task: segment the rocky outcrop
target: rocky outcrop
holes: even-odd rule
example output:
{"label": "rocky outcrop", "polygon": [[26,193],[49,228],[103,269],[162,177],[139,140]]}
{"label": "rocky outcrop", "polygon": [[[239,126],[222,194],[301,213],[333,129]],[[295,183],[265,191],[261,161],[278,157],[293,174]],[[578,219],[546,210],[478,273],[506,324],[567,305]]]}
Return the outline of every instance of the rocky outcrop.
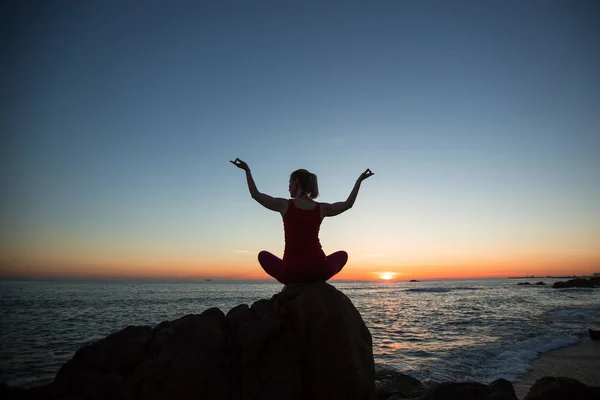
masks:
{"label": "rocky outcrop", "polygon": [[600,340],[600,329],[597,329],[589,328],[588,331],[590,339],[595,340]]}
{"label": "rocky outcrop", "polygon": [[590,387],[574,379],[569,378],[545,377],[535,382],[523,400],[571,400],[575,399],[580,400],[596,400],[600,398],[600,387]]}
{"label": "rocky outcrop", "polygon": [[[389,386],[385,391],[377,390],[378,398],[382,400],[403,400],[407,399],[420,400],[518,400],[513,385],[505,379],[499,379],[487,385],[475,382],[445,382],[434,385],[419,396],[418,392],[423,389],[402,377],[395,377],[394,380],[398,382],[397,386],[398,390],[394,390],[394,385]],[[535,382],[530,389],[524,400],[593,400],[600,399],[600,387],[590,387],[574,379],[566,378],[545,377]],[[392,376],[401,374],[391,372]]]}
{"label": "rocky outcrop", "polygon": [[418,380],[407,375],[400,373],[393,369],[376,365],[375,381],[376,393],[378,399],[397,399],[414,398],[419,396],[423,393],[425,389],[422,383]]}
{"label": "rocky outcrop", "polygon": [[446,382],[435,385],[424,393],[418,400],[518,400],[512,384],[508,381],[504,379],[499,379],[488,385],[474,382]]}
{"label": "rocky outcrop", "polygon": [[227,315],[215,308],[160,324],[154,328],[146,326],[130,326],[78,351],[60,370],[51,384],[26,390],[2,387],[3,399],[191,399],[195,398],[259,400],[280,399],[372,399],[375,395],[375,376],[371,335],[355,307],[345,295],[324,281],[308,285],[292,285],[269,300],[260,300],[251,306],[241,305],[230,310]]}
{"label": "rocky outcrop", "polygon": [[[446,382],[435,385],[418,398],[418,400],[518,400],[512,384],[506,380],[499,379],[488,385],[474,382]],[[535,382],[523,400],[591,400],[600,398],[600,387],[590,387],[574,379],[566,378],[545,377]],[[405,399],[402,397],[398,397],[393,400]]]}
{"label": "rocky outcrop", "polygon": [[600,287],[600,277],[594,277],[589,279],[581,278],[572,279],[567,281],[560,281],[556,282],[551,286],[554,288],[587,288]]}

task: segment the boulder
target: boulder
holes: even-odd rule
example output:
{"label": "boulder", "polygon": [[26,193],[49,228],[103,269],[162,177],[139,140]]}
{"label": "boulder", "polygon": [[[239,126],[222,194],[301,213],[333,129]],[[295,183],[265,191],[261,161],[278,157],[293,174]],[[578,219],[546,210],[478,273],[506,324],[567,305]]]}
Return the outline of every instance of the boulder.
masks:
{"label": "boulder", "polygon": [[25,390],[1,385],[2,399],[190,399],[194,398],[259,400],[280,399],[373,399],[376,394],[371,335],[355,307],[345,295],[324,281],[307,285],[290,285],[269,300],[259,300],[250,307],[243,305],[234,308],[225,316],[221,310],[215,308],[162,323],[155,327],[131,326],[78,350],[72,359],[62,366],[54,381],[48,385]]}
{"label": "boulder", "polygon": [[414,398],[420,396],[424,391],[424,387],[422,383],[416,379],[390,368],[376,365],[375,380],[375,390],[378,399],[385,399],[387,400],[396,398],[400,399],[407,398]]}
{"label": "boulder", "polygon": [[243,307],[231,310],[227,316],[230,323],[240,391],[242,399],[330,399],[334,398],[355,399],[370,399],[374,394],[374,366],[371,335],[355,307],[345,295],[327,283],[321,282],[308,285],[288,285],[284,290],[269,301],[263,300],[255,303],[249,310]]}
{"label": "boulder", "polygon": [[596,329],[588,328],[590,339],[595,340],[600,340],[600,329]]}
{"label": "boulder", "polygon": [[475,382],[446,382],[437,384],[425,392],[418,400],[518,400],[512,384],[508,381],[504,379],[499,379],[488,385]]}
{"label": "boulder", "polygon": [[538,282],[534,284],[540,286],[543,286],[541,285],[545,285],[547,284],[541,281]]}
{"label": "boulder", "polygon": [[535,382],[523,400],[545,400],[549,399],[556,400],[570,400],[574,399],[581,400],[597,400],[600,396],[600,388],[590,387],[574,379],[557,377],[544,377]]}
{"label": "boulder", "polygon": [[529,282],[521,282],[517,283],[517,285],[531,285],[531,283]]}

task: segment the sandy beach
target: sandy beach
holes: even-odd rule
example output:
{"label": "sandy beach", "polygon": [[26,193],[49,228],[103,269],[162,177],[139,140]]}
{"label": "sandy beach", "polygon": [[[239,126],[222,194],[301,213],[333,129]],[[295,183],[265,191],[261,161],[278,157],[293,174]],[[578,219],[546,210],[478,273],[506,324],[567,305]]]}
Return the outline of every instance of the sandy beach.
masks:
{"label": "sandy beach", "polygon": [[588,338],[584,342],[563,348],[544,353],[532,363],[532,370],[517,380],[514,385],[515,390],[519,399],[523,399],[527,394],[531,386],[539,379],[546,376],[563,377],[567,377],[576,379],[590,386],[600,386],[600,345],[600,341],[593,341]]}

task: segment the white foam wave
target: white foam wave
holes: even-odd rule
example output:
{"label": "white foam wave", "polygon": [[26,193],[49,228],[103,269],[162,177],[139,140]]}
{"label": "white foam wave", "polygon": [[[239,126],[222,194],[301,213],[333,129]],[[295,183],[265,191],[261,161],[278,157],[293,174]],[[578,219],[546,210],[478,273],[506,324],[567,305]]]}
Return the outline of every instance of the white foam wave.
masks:
{"label": "white foam wave", "polygon": [[502,351],[495,357],[491,361],[485,369],[486,373],[482,380],[488,383],[501,377],[513,382],[520,376],[526,373],[532,369],[531,364],[539,355],[548,351],[573,345],[579,341],[576,337],[557,337],[553,338],[545,337],[539,337],[526,340],[518,344],[515,348]]}

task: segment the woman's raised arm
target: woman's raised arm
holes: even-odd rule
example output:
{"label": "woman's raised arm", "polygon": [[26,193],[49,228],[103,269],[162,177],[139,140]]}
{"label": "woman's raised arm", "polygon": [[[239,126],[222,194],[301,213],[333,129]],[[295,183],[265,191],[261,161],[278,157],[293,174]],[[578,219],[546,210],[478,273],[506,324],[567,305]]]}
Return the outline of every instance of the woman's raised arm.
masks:
{"label": "woman's raised arm", "polygon": [[239,168],[244,170],[246,174],[247,183],[252,198],[256,200],[260,204],[266,208],[270,210],[282,213],[287,209],[287,200],[282,198],[275,198],[263,193],[259,192],[253,179],[249,166],[243,161],[238,158],[234,159],[236,160],[230,162]]}
{"label": "woman's raised arm", "polygon": [[321,203],[322,217],[329,217],[338,215],[346,211],[352,207],[355,201],[359,191],[361,183],[366,179],[374,174],[370,169],[368,169],[360,175],[355,184],[351,192],[346,201],[331,204],[327,203]]}

